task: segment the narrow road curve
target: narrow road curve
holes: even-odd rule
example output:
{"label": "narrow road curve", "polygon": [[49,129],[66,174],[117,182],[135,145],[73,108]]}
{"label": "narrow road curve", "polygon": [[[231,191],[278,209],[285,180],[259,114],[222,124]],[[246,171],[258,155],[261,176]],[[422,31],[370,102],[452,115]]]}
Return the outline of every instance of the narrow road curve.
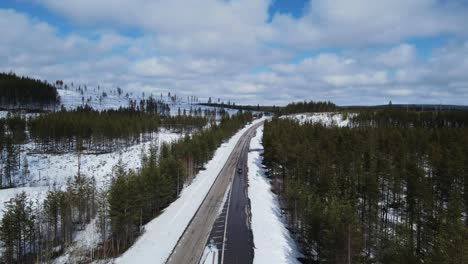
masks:
{"label": "narrow road curve", "polygon": [[166,262],[169,264],[199,264],[202,255],[214,224],[223,206],[223,199],[228,188],[232,183],[237,172],[239,162],[244,162],[248,152],[248,148],[250,141],[255,134],[256,130],[263,122],[259,122],[248,129],[241,137],[236,145],[207,195],[178,242],[176,246]]}

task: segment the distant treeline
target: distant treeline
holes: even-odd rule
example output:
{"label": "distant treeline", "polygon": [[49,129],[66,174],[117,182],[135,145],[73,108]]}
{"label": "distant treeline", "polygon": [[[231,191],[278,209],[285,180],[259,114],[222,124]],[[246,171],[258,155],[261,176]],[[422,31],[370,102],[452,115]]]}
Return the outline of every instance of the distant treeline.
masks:
{"label": "distant treeline", "polygon": [[419,112],[391,109],[384,109],[360,114],[354,121],[352,127],[325,127],[319,124],[308,123],[301,125],[298,121],[287,119],[275,119],[265,124],[264,137],[264,162],[286,209],[291,229],[300,243],[306,258],[305,263],[464,263],[468,258],[468,143],[467,112]]}
{"label": "distant treeline", "polygon": [[399,108],[407,110],[422,111],[445,111],[450,110],[468,110],[468,106],[460,105],[427,104],[394,104],[390,103],[385,105],[362,106],[339,106],[343,110],[348,110],[352,111],[361,110],[377,110],[390,107]]}
{"label": "distant treeline", "polygon": [[59,96],[55,87],[47,82],[27,77],[20,77],[12,73],[0,73],[0,98],[1,108],[6,109],[15,109],[42,108],[47,106],[59,104],[60,100]]}
{"label": "distant treeline", "polygon": [[248,105],[242,105],[219,103],[204,103],[200,105],[222,108],[231,109],[251,111],[268,112],[277,115],[285,115],[297,113],[314,112],[330,112],[337,111],[338,107],[334,104],[330,102],[311,101],[309,102],[301,102],[291,103],[286,106],[264,106],[256,105],[258,106]]}
{"label": "distant treeline", "polygon": [[403,108],[388,106],[379,110],[368,109],[359,111],[359,113],[351,119],[351,123],[356,126],[367,126],[384,128],[386,127],[413,128],[411,127],[426,128],[468,128],[468,110],[455,110],[433,111],[410,110]]}
{"label": "distant treeline", "polygon": [[276,112],[274,112],[278,115],[286,115],[298,113],[315,112],[333,112],[337,111],[338,107],[334,104],[330,102],[324,102],[316,101],[318,102],[313,101],[307,102],[303,101],[305,102],[299,102],[288,104],[287,106],[278,108]]}
{"label": "distant treeline", "polygon": [[275,106],[264,106],[256,105],[258,106],[250,105],[236,105],[235,103],[231,104],[221,103],[201,103],[197,105],[199,105],[212,107],[219,108],[231,109],[247,111],[268,112],[276,112],[277,107]]}
{"label": "distant treeline", "polygon": [[28,121],[28,125],[31,137],[38,144],[50,151],[56,151],[61,150],[72,151],[78,148],[96,148],[105,151],[109,151],[120,146],[119,141],[123,144],[130,145],[140,142],[142,134],[148,134],[150,137],[152,132],[158,131],[161,127],[185,129],[190,129],[195,128],[199,129],[207,124],[208,120],[204,117],[178,116],[172,117],[168,116],[164,117],[156,115],[130,108],[122,108],[115,110],[96,111],[88,107],[80,107],[75,110],[67,110],[63,109],[60,111],[42,115]]}

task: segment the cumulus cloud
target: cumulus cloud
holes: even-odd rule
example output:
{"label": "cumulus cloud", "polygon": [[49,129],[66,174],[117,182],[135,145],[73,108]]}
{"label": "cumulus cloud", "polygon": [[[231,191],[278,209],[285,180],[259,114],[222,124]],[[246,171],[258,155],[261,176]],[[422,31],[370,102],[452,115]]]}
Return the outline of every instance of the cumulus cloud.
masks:
{"label": "cumulus cloud", "polygon": [[272,23],[284,42],[297,48],[308,49],[306,48],[365,46],[371,44],[396,43],[410,37],[423,37],[446,34],[466,35],[466,30],[463,24],[467,14],[466,6],[450,4],[450,1],[421,0],[382,0],[378,1],[366,0],[316,0],[310,1],[305,15],[297,20],[289,15],[281,14],[275,15]]}
{"label": "cumulus cloud", "polygon": [[411,45],[405,44],[401,44],[379,55],[376,59],[377,63],[380,63],[386,66],[393,67],[401,66],[411,64],[415,60],[417,56],[415,47]]}
{"label": "cumulus cloud", "polygon": [[[404,0],[317,0],[309,2],[302,17],[294,18],[287,14],[277,13],[270,16],[268,9],[273,0],[81,0],[33,0],[78,28],[81,33],[61,32],[58,27],[14,10],[0,9],[0,70],[17,72],[51,80],[60,79],[91,84],[119,85],[135,92],[155,93],[172,91],[182,95],[195,94],[201,97],[209,97],[215,94],[226,99],[246,103],[284,104],[290,101],[307,100],[331,100],[341,104],[373,104],[389,102],[430,102],[465,103],[468,98],[468,52],[467,31],[463,23],[468,13],[465,6],[453,1],[421,0],[408,1]],[[448,35],[453,40],[424,59],[418,58],[418,46],[406,43],[409,38],[441,36]],[[321,48],[338,47],[337,52],[318,52]],[[303,57],[303,51],[314,51],[311,56]],[[132,37],[120,32],[137,32]]]}

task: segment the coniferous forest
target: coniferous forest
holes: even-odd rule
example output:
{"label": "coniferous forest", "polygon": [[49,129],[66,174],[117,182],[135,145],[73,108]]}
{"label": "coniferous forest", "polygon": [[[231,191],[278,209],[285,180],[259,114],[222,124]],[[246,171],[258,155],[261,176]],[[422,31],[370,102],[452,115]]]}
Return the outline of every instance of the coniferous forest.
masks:
{"label": "coniferous forest", "polygon": [[326,127],[320,124],[307,123],[302,125],[293,120],[276,118],[264,125],[264,162],[288,216],[290,227],[303,248],[304,263],[466,263],[468,255],[468,113],[464,111],[426,112],[408,111],[401,109],[388,108],[380,110],[363,111],[352,120],[350,127]]}
{"label": "coniferous forest", "polygon": [[55,87],[47,82],[27,77],[20,77],[12,73],[0,73],[0,101],[2,108],[11,109],[19,108],[23,109],[34,108],[41,108],[52,105],[56,105],[60,102],[60,98]]}
{"label": "coniferous forest", "polygon": [[[142,168],[136,171],[125,169],[121,163],[114,169],[113,178],[110,187],[97,188],[94,176],[81,174],[79,170],[75,177],[69,180],[65,188],[50,188],[44,201],[36,201],[23,192],[6,203],[5,210],[0,226],[0,235],[3,251],[2,260],[7,263],[42,263],[49,262],[62,254],[73,242],[74,232],[81,230],[94,218],[101,238],[98,248],[87,256],[86,261],[117,256],[125,251],[143,231],[143,226],[156,216],[167,206],[177,198],[184,185],[190,183],[197,173],[212,156],[221,143],[253,119],[251,113],[240,113],[232,116],[224,115],[218,124],[214,122],[209,127],[190,134],[171,144],[164,144],[159,148],[155,145],[151,147],[149,153],[142,156]],[[202,124],[203,119],[196,118],[190,121],[191,116],[171,118],[163,122],[174,124],[184,119],[189,126]]]}
{"label": "coniferous forest", "polygon": [[64,151],[72,151],[78,148],[83,148],[97,152],[110,152],[118,148],[122,145],[128,146],[138,143],[142,140],[142,134],[146,136],[150,137],[161,128],[166,128],[171,129],[179,127],[183,128],[189,131],[192,129],[199,129],[208,123],[208,119],[201,116],[163,116],[150,113],[133,108],[123,108],[115,110],[96,111],[89,107],[80,107],[75,110],[63,110],[45,115],[42,115],[28,121],[31,137],[38,145],[38,150],[55,152]]}
{"label": "coniferous forest", "polygon": [[315,112],[332,112],[337,110],[338,108],[334,103],[330,102],[310,101],[309,102],[303,101],[305,102],[301,102],[291,103],[283,107],[276,108],[275,114],[280,115],[285,115],[298,113]]}

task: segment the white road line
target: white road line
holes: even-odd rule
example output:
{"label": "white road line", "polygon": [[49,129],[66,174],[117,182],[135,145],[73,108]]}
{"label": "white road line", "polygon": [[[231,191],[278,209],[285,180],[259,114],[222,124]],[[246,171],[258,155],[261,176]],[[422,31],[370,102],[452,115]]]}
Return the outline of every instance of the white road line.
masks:
{"label": "white road line", "polygon": [[[231,197],[232,191],[232,187],[231,187],[229,191],[229,194],[227,208],[225,220],[224,233],[223,238],[223,242],[221,258],[221,264],[225,263],[224,262],[224,255],[225,249],[226,239],[227,223],[229,215],[229,210]],[[232,181],[233,183],[234,176],[232,176],[232,179],[230,185],[232,186]]]}

